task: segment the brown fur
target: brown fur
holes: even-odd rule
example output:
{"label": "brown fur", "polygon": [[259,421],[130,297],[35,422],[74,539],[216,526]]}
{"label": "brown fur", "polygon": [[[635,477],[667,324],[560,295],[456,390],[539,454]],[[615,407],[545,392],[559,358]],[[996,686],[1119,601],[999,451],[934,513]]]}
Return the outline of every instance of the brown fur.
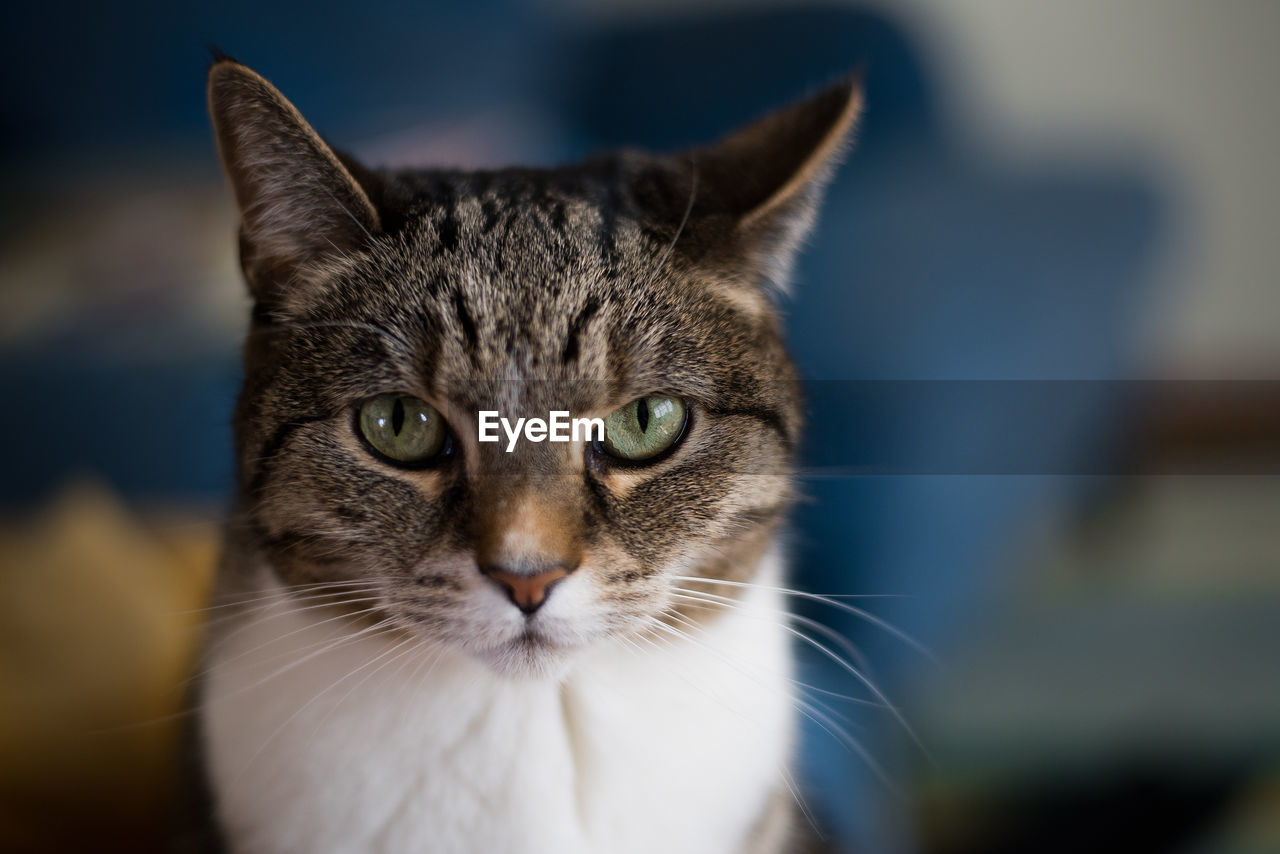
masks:
{"label": "brown fur", "polygon": [[[220,581],[224,593],[256,588],[264,571],[287,588],[316,582],[377,581],[377,609],[364,622],[391,617],[402,630],[479,655],[457,621],[477,585],[506,578],[514,593],[525,578],[591,574],[608,611],[604,631],[621,634],[650,631],[655,621],[712,620],[720,610],[673,597],[671,574],[750,582],[793,498],[792,457],[801,425],[801,403],[772,298],[784,288],[794,250],[813,220],[817,198],[860,108],[860,87],[850,80],[711,145],[662,158],[628,151],[561,168],[486,171],[370,170],[331,149],[274,87],[243,65],[220,59],[209,72],[209,99],[219,150],[242,213],[242,266],[255,303],[235,424],[239,491]],[[670,451],[637,465],[614,459],[592,444],[520,443],[514,453],[477,440],[477,411],[544,417],[553,409],[598,418],[649,394],[680,397],[689,411],[683,434]],[[361,402],[388,393],[413,395],[434,407],[451,427],[451,452],[416,468],[395,465],[375,454],[357,432]],[[782,794],[760,820],[751,851],[774,851],[797,830]],[[707,585],[705,592],[735,597],[740,587]]]}
{"label": "brown fur", "polygon": [[[812,219],[816,195],[859,109],[858,86],[844,83],[713,145],[665,158],[626,153],[559,169],[474,172],[366,170],[333,152],[273,86],[240,64],[221,60],[210,73],[210,102],[221,153],[243,214],[242,259],[257,304],[246,350],[246,380],[235,420],[241,490],[228,567],[245,566],[261,554],[286,584],[365,577],[383,578],[393,592],[387,607],[421,627],[439,623],[465,585],[423,556],[450,558],[594,566],[613,591],[620,628],[667,607],[662,569],[680,561],[683,571],[746,581],[793,497],[789,473],[800,421],[800,401],[768,292],[778,288],[796,243]],[[475,441],[478,409],[539,416],[554,408],[601,417],[638,396],[676,394],[690,406],[689,425],[674,452],[650,466],[625,466],[583,445],[521,444],[513,454]],[[412,394],[434,405],[451,423],[457,453],[426,469],[404,470],[374,458],[353,435],[353,412],[362,400],[384,391]],[[527,554],[495,554],[514,525],[526,533]]]}

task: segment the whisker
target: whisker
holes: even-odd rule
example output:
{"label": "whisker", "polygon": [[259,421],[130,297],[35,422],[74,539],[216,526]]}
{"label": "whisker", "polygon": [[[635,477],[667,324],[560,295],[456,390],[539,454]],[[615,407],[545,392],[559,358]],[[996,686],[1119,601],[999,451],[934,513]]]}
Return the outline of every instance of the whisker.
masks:
{"label": "whisker", "polygon": [[894,784],[885,770],[866,749],[861,743],[820,710],[815,708],[807,708],[803,711],[809,718],[855,753],[867,764],[883,785],[897,798],[901,800],[905,799],[903,792],[898,786]]}
{"label": "whisker", "polygon": [[885,710],[891,714],[925,757],[932,761],[932,756],[902,713],[870,679],[838,654],[794,627],[782,622],[780,627],[817,650],[853,676],[871,692],[884,706]]}
{"label": "whisker", "polygon": [[[273,638],[252,649],[240,652],[231,658],[218,663],[231,663],[282,641],[312,626],[317,626],[346,619],[356,619],[379,613],[380,607],[375,605],[333,616],[322,621],[316,622]],[[313,648],[327,642],[327,638],[304,645],[298,649],[288,649],[269,656],[264,660],[269,661]],[[266,615],[266,616],[256,621],[254,625],[260,625],[275,616],[286,616],[282,614]]]}
{"label": "whisker", "polygon": [[699,176],[696,160],[690,160],[691,176],[690,191],[685,210],[674,236],[656,265],[646,284],[646,289],[649,288],[669,263],[678,242],[684,232],[691,215],[697,197]]}
{"label": "whisker", "polygon": [[[286,635],[275,638],[262,644],[253,650],[246,651],[224,661],[214,661],[211,656],[194,672],[182,684],[189,685],[209,675],[216,666],[225,663],[232,663],[246,656],[250,653],[257,652],[282,640],[297,632],[291,632]],[[334,639],[326,637],[297,647],[263,654],[260,664],[269,665],[277,661],[310,651],[329,643]],[[344,616],[357,617],[366,617],[377,613],[378,608],[374,607],[356,611]],[[276,674],[279,675],[287,671],[287,667]]]}
{"label": "whisker", "polygon": [[235,784],[252,766],[257,759],[276,737],[291,723],[308,708],[326,694],[345,681],[393,652],[414,641],[414,637],[408,637],[395,646],[350,671],[313,696],[291,714],[268,735],[233,778],[231,785]]}
{"label": "whisker", "polygon": [[312,733],[313,740],[318,736],[324,723],[343,702],[370,679],[390,664],[400,660],[401,667],[406,656],[411,656],[413,649],[404,650],[404,647],[412,643],[420,647],[421,643],[420,639],[414,636],[410,636],[368,663],[372,663],[392,653],[397,653],[381,665],[369,672],[357,682],[351,686],[336,703],[329,707],[317,723]]}
{"label": "whisker", "polygon": [[[289,608],[284,611],[272,611],[258,615],[245,625],[237,627],[231,632],[214,642],[223,648],[234,638],[242,632],[280,617],[288,617],[320,608],[330,608],[363,602],[380,602],[381,597],[362,597],[354,599],[344,599],[340,602],[323,602],[299,608]],[[364,615],[378,611],[378,605],[336,614],[316,622],[309,622],[268,641],[250,649],[243,650],[222,663],[231,663],[279,642],[316,626],[322,626],[331,622]]]}
{"label": "whisker", "polygon": [[[790,611],[782,610],[787,619],[813,629],[834,642],[860,667],[869,672],[870,667],[864,656],[854,643],[842,634],[817,620]],[[707,592],[689,590],[674,586],[673,591],[685,597],[697,598],[701,601],[712,601],[727,608],[735,609],[742,613],[752,613],[741,608],[739,601],[734,598]]]}
{"label": "whisker", "polygon": [[[234,697],[259,686],[280,676],[303,662],[340,646],[357,635],[348,635],[337,639],[327,638],[321,641],[290,652],[305,652],[321,645],[328,644],[327,648],[284,667],[251,685],[242,687],[228,694],[221,695],[219,699]],[[211,702],[206,698],[177,711],[145,720],[106,729],[104,732],[126,732],[176,721],[197,713]],[[183,680],[181,685],[189,685],[209,671],[219,663],[211,663],[198,668],[197,672]],[[389,619],[382,622],[380,626],[390,625],[394,622]],[[278,654],[264,660],[269,662],[282,656]],[[371,612],[377,609],[367,609]]]}
{"label": "whisker", "polygon": [[[166,616],[179,616],[200,614],[250,605],[266,601],[274,601],[282,598],[278,591],[268,594],[249,597],[241,599],[221,599],[216,603],[205,607],[166,612]],[[324,589],[302,590],[298,588],[284,588],[291,601],[306,601],[326,596],[346,595],[352,591],[354,584],[336,590]],[[383,583],[376,581],[365,581],[358,584],[369,589],[379,589]],[[335,583],[314,584],[314,588],[327,588],[339,586]],[[301,590],[297,594],[293,590]],[[364,592],[358,589],[354,592]]]}
{"label": "whisker", "polygon": [[[815,620],[784,611],[782,615],[785,620],[795,621],[807,626],[829,638],[865,668],[864,658],[853,644],[841,634]],[[675,587],[673,594],[677,597],[689,601],[699,602],[709,607],[713,606],[733,610],[747,617],[767,620],[776,625],[781,621],[770,619],[767,614],[758,614],[742,609],[737,602],[726,597],[718,597],[726,601],[709,600],[700,598],[701,595],[716,595],[714,594],[698,594]],[[877,701],[842,694],[797,681],[796,685],[857,704],[877,708],[885,708],[884,704]]]}
{"label": "whisker", "polygon": [[[885,704],[881,702],[834,692],[802,681],[792,676],[787,676],[788,681],[798,689],[810,691],[828,696],[855,704],[877,709],[886,709]],[[702,627],[681,618],[669,609],[663,613],[696,631],[701,631]],[[754,614],[750,612],[739,610],[742,616],[752,618],[765,620],[774,625],[782,625],[779,621],[770,619],[767,614]],[[837,633],[836,636],[843,640],[848,641]],[[718,605],[723,603],[706,603]],[[785,616],[794,617],[789,614]]]}
{"label": "whisker", "polygon": [[[405,697],[408,686],[413,685],[413,692],[408,695],[420,694],[444,653],[444,648],[431,643],[424,639],[420,639],[420,645],[426,648],[432,655],[408,656],[406,662],[410,661],[414,663],[413,671],[405,678],[400,680],[400,690],[397,695],[398,699]],[[402,702],[400,720],[404,722],[408,722],[408,716],[416,712],[416,706],[413,702],[406,703]],[[404,667],[403,662],[396,672],[397,678]]]}
{"label": "whisker", "polygon": [[278,678],[285,673],[322,655],[354,641],[373,632],[385,633],[391,628],[395,626],[395,620],[388,618],[377,623],[355,632],[347,634],[335,640],[319,650],[309,653],[267,676],[260,679],[229,694],[221,695],[219,699],[224,699],[242,694]]}
{"label": "whisker", "polygon": [[693,576],[672,575],[674,580],[723,585],[737,588],[766,590],[807,600],[819,602],[858,617],[878,627],[894,636],[928,659],[932,663],[940,666],[936,655],[916,639],[881,618],[864,610],[826,596],[788,588],[722,579]]}
{"label": "whisker", "polygon": [[[813,815],[788,769],[783,765],[778,769],[788,790],[801,812],[813,826],[816,833],[822,835]],[[762,726],[759,720],[746,717],[741,710],[729,704],[722,698],[713,696],[704,686],[695,682],[682,673],[675,673],[680,679],[700,693],[757,727]],[[664,648],[657,643],[662,638],[638,634],[630,637],[620,635],[619,639],[626,643],[638,656],[644,652],[636,644],[639,640],[660,651]],[[651,618],[645,622],[653,628],[673,629],[657,620]],[[697,641],[674,629],[679,637],[696,643]],[[739,669],[741,673],[759,684],[763,683]],[[718,656],[717,652],[704,645],[700,645]],[[673,648],[668,642],[666,649]],[[788,698],[794,703],[795,697]]]}
{"label": "whisker", "polygon": [[[215,641],[218,646],[225,646],[232,639],[250,628],[260,626],[266,621],[289,616],[323,608],[344,606],[366,602],[382,602],[383,596],[365,596],[333,602],[326,602],[281,610],[268,610],[265,606],[248,622]],[[228,661],[233,661],[315,626],[377,610],[377,607],[368,607],[354,612],[339,614],[314,623],[308,623],[257,647],[240,653]]]}
{"label": "whisker", "polygon": [[[243,632],[267,622],[285,617],[290,613],[302,612],[330,607],[339,607],[348,604],[376,601],[380,597],[361,597],[346,599],[334,598],[330,596],[319,596],[311,598],[302,598],[296,601],[297,606],[290,611],[271,608],[268,600],[253,606],[248,611],[234,611],[218,615],[204,621],[201,627],[209,640],[210,648],[224,646]],[[361,608],[360,613],[367,612],[371,608]],[[222,631],[230,625],[229,631]]]}
{"label": "whisker", "polygon": [[[813,703],[792,695],[790,699],[800,713],[808,717],[852,750],[865,761],[890,790],[897,794],[898,790],[889,780],[881,767],[858,741],[828,715],[815,707]],[[655,621],[653,627],[660,629],[688,642],[692,642],[723,659],[718,653],[689,634],[674,627]],[[673,617],[678,616],[669,611],[664,612]]]}
{"label": "whisker", "polygon": [[330,198],[338,208],[344,212],[357,226],[371,244],[376,243],[373,235],[362,221],[327,187],[320,185],[320,187]]}
{"label": "whisker", "polygon": [[883,703],[885,710],[891,714],[915,744],[924,756],[932,762],[933,758],[921,739],[907,721],[903,714],[871,680],[830,649],[791,626],[782,626],[790,633],[816,649],[852,675],[859,681]]}

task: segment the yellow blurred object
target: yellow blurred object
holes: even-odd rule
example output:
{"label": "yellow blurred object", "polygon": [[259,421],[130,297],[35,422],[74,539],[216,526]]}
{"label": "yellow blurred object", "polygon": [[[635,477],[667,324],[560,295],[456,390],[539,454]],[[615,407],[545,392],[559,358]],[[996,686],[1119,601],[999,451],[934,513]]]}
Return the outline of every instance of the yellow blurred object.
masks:
{"label": "yellow blurred object", "polygon": [[72,486],[38,517],[0,525],[0,734],[0,848],[7,850],[144,850],[160,845],[187,689],[218,545],[217,524],[174,517],[145,524],[105,488],[90,484]]}

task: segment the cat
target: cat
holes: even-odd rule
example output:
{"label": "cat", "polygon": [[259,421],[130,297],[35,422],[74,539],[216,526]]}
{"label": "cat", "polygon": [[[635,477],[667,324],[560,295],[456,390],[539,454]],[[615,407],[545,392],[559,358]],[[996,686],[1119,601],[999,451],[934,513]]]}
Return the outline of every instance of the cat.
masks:
{"label": "cat", "polygon": [[[221,56],[209,70],[208,95],[218,149],[241,215],[240,257],[254,305],[235,424],[238,495],[227,533],[201,690],[199,733],[217,821],[227,848],[239,852],[634,852],[766,854],[800,850],[811,831],[792,778],[793,686],[782,596],[781,530],[794,493],[791,463],[801,427],[801,405],[775,302],[861,109],[861,86],[852,78],[708,145],[665,157],[626,151],[559,168],[474,171],[369,169],[327,145],[277,89],[248,67]],[[480,443],[476,425],[481,410],[515,419],[563,412],[604,421],[604,435],[559,442]]]}

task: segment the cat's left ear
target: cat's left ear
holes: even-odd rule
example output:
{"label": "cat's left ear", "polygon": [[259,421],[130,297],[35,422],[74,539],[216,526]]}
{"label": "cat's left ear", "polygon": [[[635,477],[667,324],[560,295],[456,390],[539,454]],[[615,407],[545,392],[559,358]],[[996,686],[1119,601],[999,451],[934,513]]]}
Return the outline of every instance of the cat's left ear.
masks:
{"label": "cat's left ear", "polygon": [[241,262],[251,290],[258,301],[275,302],[307,269],[328,258],[358,249],[380,230],[379,216],[367,194],[335,152],[318,135],[295,108],[276,88],[255,72],[232,60],[219,58],[209,71],[208,87],[209,106],[221,159],[234,191],[241,215]]}
{"label": "cat's left ear", "polygon": [[767,116],[717,142],[663,160],[664,186],[650,197],[660,198],[668,219],[679,218],[689,233],[679,241],[702,261],[759,280],[778,290],[785,290],[794,253],[813,225],[821,194],[850,141],[864,100],[861,74],[856,74],[812,97]]}

